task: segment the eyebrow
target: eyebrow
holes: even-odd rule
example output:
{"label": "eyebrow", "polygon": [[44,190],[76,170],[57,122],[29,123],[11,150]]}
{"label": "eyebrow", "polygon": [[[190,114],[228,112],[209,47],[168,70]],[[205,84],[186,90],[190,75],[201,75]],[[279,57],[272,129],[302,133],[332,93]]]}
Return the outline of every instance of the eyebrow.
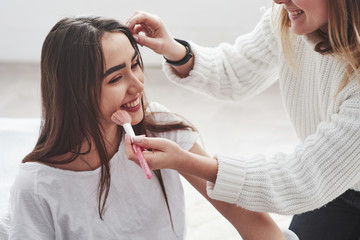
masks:
{"label": "eyebrow", "polygon": [[[106,71],[103,76],[104,78],[109,75],[125,67],[126,65],[127,64],[123,63],[112,67],[107,70]],[[132,61],[138,56],[138,52],[136,50],[134,54],[132,57],[131,61]]]}

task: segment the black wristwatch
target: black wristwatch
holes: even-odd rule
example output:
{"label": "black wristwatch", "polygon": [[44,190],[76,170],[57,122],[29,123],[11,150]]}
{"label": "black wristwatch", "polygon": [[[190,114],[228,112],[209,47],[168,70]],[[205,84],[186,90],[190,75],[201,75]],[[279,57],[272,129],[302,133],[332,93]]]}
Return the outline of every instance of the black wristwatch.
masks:
{"label": "black wristwatch", "polygon": [[167,63],[176,66],[180,66],[185,64],[191,59],[193,55],[192,53],[190,44],[187,41],[174,38],[176,39],[173,39],[183,45],[187,49],[187,53],[186,53],[185,57],[178,61],[171,61],[164,57]]}

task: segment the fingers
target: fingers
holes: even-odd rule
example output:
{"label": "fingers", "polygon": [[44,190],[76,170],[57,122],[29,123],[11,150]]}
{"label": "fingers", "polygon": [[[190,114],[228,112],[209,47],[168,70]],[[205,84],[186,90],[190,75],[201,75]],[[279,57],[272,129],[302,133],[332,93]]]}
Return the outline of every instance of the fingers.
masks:
{"label": "fingers", "polygon": [[174,41],[172,37],[171,37],[161,19],[157,16],[149,13],[137,11],[129,18],[126,24],[133,34],[139,45],[145,46],[151,49],[155,52],[161,55],[165,55],[166,52],[173,49]]}
{"label": "fingers", "polygon": [[128,158],[128,159],[133,161],[138,164],[139,164],[138,158],[137,157],[133,150],[132,146],[130,145],[132,144],[130,138],[128,134],[126,134],[125,137],[125,151]]}
{"label": "fingers", "polygon": [[143,154],[144,158],[145,158],[150,169],[159,169],[168,168],[167,163],[168,162],[164,161],[163,162],[164,154],[163,152],[155,151],[144,151]]}
{"label": "fingers", "polygon": [[127,21],[126,24],[128,28],[132,31],[136,25],[142,25],[146,26],[150,29],[155,29],[162,25],[160,18],[158,16],[148,13],[140,11],[136,11]]}
{"label": "fingers", "polygon": [[161,40],[148,37],[140,35],[133,35],[137,37],[137,43],[142,46],[145,46],[151,49],[155,52],[161,55],[162,53],[163,45],[161,41]]}
{"label": "fingers", "polygon": [[160,138],[153,138],[149,137],[135,136],[133,139],[134,143],[146,149],[152,148],[150,149],[155,149],[158,151],[164,151],[167,145],[172,143],[171,142],[171,141],[166,139]]}
{"label": "fingers", "polygon": [[140,25],[138,25],[134,27],[132,31],[133,34],[135,35],[139,35],[140,32],[144,31],[142,26]]}
{"label": "fingers", "polygon": [[[126,134],[125,137],[125,149],[128,159],[132,161],[141,167],[139,160],[134,151],[132,145],[129,135]],[[160,164],[153,164],[153,162],[157,160],[158,156],[153,153],[152,151],[148,151],[143,148],[143,155],[150,169],[159,169],[161,166],[161,161]]]}
{"label": "fingers", "polygon": [[[186,157],[186,151],[182,150],[176,143],[168,139],[162,138],[155,138],[137,136],[133,138],[133,144],[135,144],[143,149],[152,149],[152,151],[143,151],[142,153],[144,157],[147,162],[150,169],[159,169],[168,168],[175,169],[178,161],[183,161],[183,158]],[[125,142],[126,148],[126,153],[129,159],[133,161],[138,164],[139,164],[137,157],[133,151],[132,148],[129,136],[126,136]]]}
{"label": "fingers", "polygon": [[[158,156],[158,153],[162,153],[160,152],[156,153],[156,151],[148,151],[145,149],[153,148],[148,146],[157,146],[158,144],[159,143],[153,144],[153,141],[151,141],[150,140],[151,144],[147,143],[150,142],[146,140],[144,140],[142,145],[134,141],[134,145],[135,144],[139,146],[143,149],[143,155],[147,162],[150,168],[150,169],[154,169],[154,167],[160,167],[158,166],[153,166],[152,162],[157,160]],[[130,160],[134,162],[140,166],[140,164],[138,158],[135,153],[133,149],[131,140],[128,134],[126,134],[125,137],[125,151],[128,158]],[[142,136],[136,136],[135,139],[141,138],[142,139],[146,139]],[[159,142],[156,139],[155,142]],[[152,140],[156,138],[151,138]]]}

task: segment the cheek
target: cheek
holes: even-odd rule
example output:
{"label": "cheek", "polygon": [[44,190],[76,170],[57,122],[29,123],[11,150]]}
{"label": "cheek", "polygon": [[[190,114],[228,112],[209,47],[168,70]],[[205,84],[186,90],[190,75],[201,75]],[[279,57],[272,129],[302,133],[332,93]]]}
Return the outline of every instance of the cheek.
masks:
{"label": "cheek", "polygon": [[111,118],[111,116],[115,111],[119,109],[125,96],[126,90],[125,88],[120,85],[118,87],[114,87],[108,88],[106,87],[102,89],[101,96],[100,107],[102,114],[105,119],[110,118]]}
{"label": "cheek", "polygon": [[328,20],[328,13],[327,9],[323,9],[325,10],[323,11],[319,14],[319,22],[323,25],[327,24]]}
{"label": "cheek", "polygon": [[311,13],[313,17],[319,25],[324,25],[327,23],[328,19],[328,6],[326,1],[319,1],[317,6],[313,6],[313,5],[308,6],[309,10],[310,8],[312,12]]}
{"label": "cheek", "polygon": [[314,31],[320,28],[320,29],[326,25],[328,21],[327,14],[325,13],[323,14],[319,12],[314,12],[311,19],[310,17],[308,21],[309,27],[310,27],[314,28],[312,30]]}

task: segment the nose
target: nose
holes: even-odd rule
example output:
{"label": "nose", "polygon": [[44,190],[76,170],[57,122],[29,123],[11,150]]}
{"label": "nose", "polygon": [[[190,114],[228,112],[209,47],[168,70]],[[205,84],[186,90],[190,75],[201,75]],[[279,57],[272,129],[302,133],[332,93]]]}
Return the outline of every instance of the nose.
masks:
{"label": "nose", "polygon": [[138,75],[132,72],[130,76],[129,81],[128,93],[133,95],[143,91],[144,89],[144,84],[142,76],[138,76]]}
{"label": "nose", "polygon": [[273,3],[280,4],[287,3],[291,1],[292,0],[272,0],[275,2]]}

